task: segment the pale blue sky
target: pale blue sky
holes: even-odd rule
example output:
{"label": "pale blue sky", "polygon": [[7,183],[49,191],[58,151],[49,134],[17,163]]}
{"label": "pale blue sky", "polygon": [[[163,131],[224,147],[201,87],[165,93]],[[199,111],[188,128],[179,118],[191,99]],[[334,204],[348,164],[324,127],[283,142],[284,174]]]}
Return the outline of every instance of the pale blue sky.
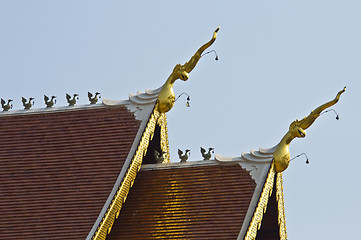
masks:
{"label": "pale blue sky", "polygon": [[295,139],[291,145],[292,157],[305,151],[311,163],[306,166],[304,158],[295,159],[284,173],[286,220],[289,239],[295,240],[314,239],[357,239],[361,211],[360,202],[361,184],[359,148],[361,131],[358,125],[361,121],[361,36],[360,32],[361,14],[361,1],[354,0],[254,1],[79,1],[8,1],[0,0],[0,97],[14,99],[15,109],[21,109],[21,97],[35,97],[36,108],[44,107],[43,94],[58,96],[58,106],[65,106],[65,93],[80,93],[80,104],[87,104],[87,91],[100,91],[104,97],[111,99],[126,99],[129,93],[158,88],[164,83],[176,64],[186,62],[201,45],[210,39],[214,30],[221,25],[218,37],[211,49],[217,50],[219,61],[214,61],[214,55],[205,56],[191,73],[188,82],[176,81],[175,86],[176,95],[186,91],[191,97],[191,108],[185,108],[186,98],[180,98],[168,115],[168,125],[171,157],[177,161],[177,148],[192,150],[191,160],[200,160],[199,147],[215,147],[216,153],[226,156],[238,156],[243,152],[276,145],[285,133],[293,120],[305,117],[314,108],[334,98],[337,92],[347,85],[347,89],[334,109],[340,114],[340,120],[336,122],[334,113],[323,115],[308,129],[306,139]]}

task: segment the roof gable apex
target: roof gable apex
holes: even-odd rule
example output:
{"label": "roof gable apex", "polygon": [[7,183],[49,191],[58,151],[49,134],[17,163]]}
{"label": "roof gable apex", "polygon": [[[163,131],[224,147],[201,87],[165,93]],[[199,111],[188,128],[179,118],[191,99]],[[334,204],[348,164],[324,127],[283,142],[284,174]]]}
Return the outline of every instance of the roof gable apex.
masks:
{"label": "roof gable apex", "polygon": [[[282,173],[276,173],[275,168],[273,161],[268,173],[266,180],[263,186],[262,192],[259,198],[257,206],[254,211],[252,219],[247,229],[245,236],[240,234],[239,239],[252,240],[256,239],[258,232],[261,228],[264,216],[267,210],[269,203],[272,194],[276,196],[277,206],[278,222],[278,226],[279,236],[281,240],[287,239],[287,235],[285,219],[284,203],[283,192],[283,188]],[[276,206],[270,205],[274,207]]]}
{"label": "roof gable apex", "polygon": [[135,180],[138,171],[139,171],[144,158],[147,152],[150,141],[153,139],[156,127],[156,126],[160,126],[160,145],[163,152],[165,152],[165,161],[169,163],[169,151],[167,129],[166,113],[160,113],[157,109],[157,95],[160,89],[150,91],[148,90],[144,93],[139,93],[136,95],[130,95],[129,100],[125,101],[117,101],[103,100],[103,103],[109,106],[116,106],[120,104],[125,104],[129,110],[134,112],[136,118],[143,119],[141,127],[142,131],[138,133],[137,137],[128,156],[123,168],[112,191],[97,220],[87,238],[88,239],[104,240],[109,233],[116,218],[118,218],[120,211]]}

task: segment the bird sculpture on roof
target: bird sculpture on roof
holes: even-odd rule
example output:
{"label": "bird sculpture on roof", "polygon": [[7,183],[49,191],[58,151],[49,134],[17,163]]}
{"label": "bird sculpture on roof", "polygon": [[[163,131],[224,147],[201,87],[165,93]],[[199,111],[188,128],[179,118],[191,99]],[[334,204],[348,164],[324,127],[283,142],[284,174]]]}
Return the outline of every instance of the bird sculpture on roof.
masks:
{"label": "bird sculpture on roof", "polygon": [[183,163],[187,162],[188,158],[190,154],[190,150],[188,149],[186,149],[184,154],[183,155],[183,150],[182,152],[179,148],[178,151],[179,158],[182,160],[179,162]]}
{"label": "bird sculpture on roof", "polygon": [[322,111],[338,102],[341,95],[346,90],[345,86],[343,90],[339,91],[334,99],[320,106],[314,110],[306,117],[301,120],[297,119],[290,124],[289,130],[284,136],[281,140],[273,154],[273,156],[275,167],[276,172],[282,172],[288,167],[290,162],[290,158],[289,145],[294,138],[305,138],[306,134],[305,130],[312,125],[315,120],[321,115]]}
{"label": "bird sculpture on roof", "polygon": [[11,102],[13,101],[12,99],[8,99],[7,105],[5,100],[1,98],[1,104],[4,112],[5,111],[9,111],[7,110],[12,109],[13,106]]}
{"label": "bird sculpture on roof", "polygon": [[66,98],[69,105],[69,106],[73,106],[77,103],[75,102],[79,99],[78,95],[79,96],[78,94],[74,94],[72,99],[70,95],[66,93]]}
{"label": "bird sculpture on roof", "polygon": [[56,102],[56,96],[51,96],[51,99],[49,99],[49,97],[45,95],[44,94],[44,99],[46,106],[46,108],[50,108],[53,107],[53,106]]}
{"label": "bird sculpture on roof", "polygon": [[199,48],[189,61],[182,65],[178,64],[174,67],[173,71],[168,78],[166,82],[163,86],[159,94],[158,99],[158,108],[159,112],[164,113],[169,111],[173,107],[175,100],[175,95],[173,90],[173,86],[174,82],[178,79],[185,81],[187,81],[189,76],[188,74],[192,71],[197,64],[201,57],[203,52],[209,47],[213,44],[217,37],[217,33],[220,28],[218,27],[214,32],[211,40]]}
{"label": "bird sculpture on roof", "polygon": [[89,92],[88,93],[88,98],[90,102],[90,104],[96,104],[98,100],[98,94],[100,99],[101,98],[100,95],[100,93],[98,92],[96,92],[94,97],[93,98],[93,94]]}
{"label": "bird sculpture on roof", "polygon": [[156,150],[154,150],[154,156],[157,163],[163,163],[165,159],[164,156],[165,152],[161,151],[161,153],[160,153]]}
{"label": "bird sculpture on roof", "polygon": [[26,100],[23,96],[22,98],[22,102],[25,110],[26,109],[30,109],[34,104],[34,98],[30,97],[27,103]]}
{"label": "bird sculpture on roof", "polygon": [[210,160],[210,159],[212,155],[212,151],[214,152],[213,150],[215,149],[213,148],[209,148],[208,153],[206,153],[206,150],[204,148],[200,147],[200,150],[203,157],[203,160]]}

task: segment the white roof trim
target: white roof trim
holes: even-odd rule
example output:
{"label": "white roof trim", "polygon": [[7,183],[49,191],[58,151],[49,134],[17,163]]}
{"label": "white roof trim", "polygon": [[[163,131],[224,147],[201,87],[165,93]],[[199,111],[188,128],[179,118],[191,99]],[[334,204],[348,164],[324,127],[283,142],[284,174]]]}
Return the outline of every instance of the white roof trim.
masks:
{"label": "white roof trim", "polygon": [[257,185],[258,185],[263,182],[267,173],[264,173],[265,169],[265,168],[269,168],[269,166],[273,159],[273,153],[276,148],[276,146],[268,149],[262,148],[261,147],[259,151],[252,150],[248,153],[243,152],[240,157],[225,157],[218,154],[215,155],[215,159],[221,162],[234,161],[238,162],[242,168],[243,168],[250,172],[251,176],[255,181]]}
{"label": "white roof trim", "polygon": [[255,210],[257,206],[261,193],[273,160],[273,153],[276,149],[277,145],[271,148],[261,148],[257,151],[251,150],[250,153],[242,153],[241,157],[237,157],[232,159],[234,161],[239,161],[240,165],[249,170],[252,177],[256,182],[257,186],[256,187],[252,198],[246,215],[244,219],[242,227],[238,236],[237,240],[241,240],[245,238],[244,237],[247,231]]}
{"label": "white roof trim", "polygon": [[88,235],[86,240],[91,240],[95,233],[114,197],[123,179],[134,156],[142,137],[145,128],[153,111],[154,106],[157,100],[160,88],[155,90],[145,90],[145,93],[139,93],[139,91],[137,95],[130,95],[128,100],[115,100],[103,99],[103,105],[110,107],[116,107],[122,105],[127,107],[129,111],[133,112],[135,116],[138,120],[142,121],[127,157],[125,161],[122,169],[114,185],[112,190],[109,195],[98,217]]}
{"label": "white roof trim", "polygon": [[72,111],[95,108],[104,107],[104,105],[102,104],[87,104],[85,105],[66,106],[47,108],[40,108],[28,109],[3,111],[0,112],[0,117],[10,116],[17,115],[39,114],[46,113],[62,112],[67,111]]}
{"label": "white roof trim", "polygon": [[69,111],[74,111],[88,109],[104,107],[116,107],[121,105],[125,105],[130,112],[134,113],[135,118],[141,121],[147,118],[149,114],[150,108],[152,110],[158,98],[158,95],[162,87],[159,88],[154,90],[150,90],[146,89],[144,93],[138,91],[137,94],[130,94],[128,100],[112,100],[104,98],[102,99],[102,103],[98,104],[90,104],[70,106],[64,106],[48,108],[37,108],[25,110],[26,109],[18,110],[0,111],[0,117],[20,115],[51,113]]}
{"label": "white roof trim", "polygon": [[148,116],[149,107],[153,108],[158,98],[158,95],[162,87],[159,88],[154,90],[150,90],[146,89],[144,93],[138,92],[136,95],[130,94],[128,100],[111,100],[104,98],[103,99],[103,104],[107,106],[114,106],[125,105],[128,109],[129,111],[133,112],[137,120],[142,120],[147,116]]}

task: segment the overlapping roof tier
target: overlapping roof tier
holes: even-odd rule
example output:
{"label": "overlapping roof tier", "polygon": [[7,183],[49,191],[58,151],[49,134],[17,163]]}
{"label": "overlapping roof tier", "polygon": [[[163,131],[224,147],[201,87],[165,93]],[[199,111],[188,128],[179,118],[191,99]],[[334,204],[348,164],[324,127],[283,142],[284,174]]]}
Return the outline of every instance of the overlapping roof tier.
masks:
{"label": "overlapping roof tier", "polygon": [[107,239],[111,240],[130,239],[237,239],[255,189],[256,185],[246,170],[242,169],[240,165],[223,165],[222,164],[184,164],[171,164],[166,167],[144,166],[138,174],[136,181],[110,234]]}
{"label": "overlapping roof tier", "polygon": [[[129,239],[255,239],[264,236],[286,239],[281,172],[276,174],[272,161],[272,154],[275,148],[244,153],[239,157],[223,157],[217,154],[214,160],[179,163],[169,163],[169,155],[166,118],[165,113],[159,113],[156,106],[159,89],[131,95],[127,101],[103,100],[102,104],[4,112],[0,114],[0,211],[0,238],[8,240],[15,239],[106,239],[110,240]],[[154,150],[164,153],[164,164],[156,164]]]}

